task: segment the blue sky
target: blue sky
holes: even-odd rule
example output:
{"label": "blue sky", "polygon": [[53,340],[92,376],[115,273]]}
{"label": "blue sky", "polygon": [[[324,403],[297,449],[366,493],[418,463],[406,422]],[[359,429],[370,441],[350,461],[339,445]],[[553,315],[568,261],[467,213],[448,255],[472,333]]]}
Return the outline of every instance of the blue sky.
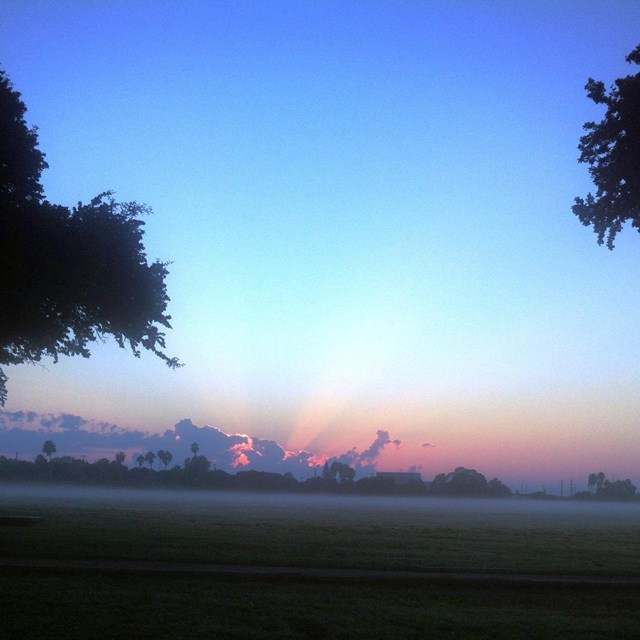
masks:
{"label": "blue sky", "polygon": [[161,434],[184,417],[232,433],[247,433],[320,455],[368,445],[380,428],[403,442],[379,462],[389,470],[419,465],[426,475],[462,465],[507,478],[579,477],[594,470],[640,479],[638,277],[640,238],[629,228],[609,253],[571,213],[573,198],[591,189],[586,166],[576,163],[582,124],[603,114],[585,98],[584,85],[589,75],[607,82],[635,70],[623,59],[639,42],[640,7],[634,2],[37,2],[8,0],[0,8],[0,61],[24,99],[50,166],[42,178],[50,201],[71,205],[111,188],[119,199],[147,202],[156,212],[146,223],[148,256],[172,261],[168,283],[174,327],[167,348],[187,365],[174,373],[149,354],[137,361],[111,343],[97,346],[91,360],[9,368],[9,411],[62,412]]}

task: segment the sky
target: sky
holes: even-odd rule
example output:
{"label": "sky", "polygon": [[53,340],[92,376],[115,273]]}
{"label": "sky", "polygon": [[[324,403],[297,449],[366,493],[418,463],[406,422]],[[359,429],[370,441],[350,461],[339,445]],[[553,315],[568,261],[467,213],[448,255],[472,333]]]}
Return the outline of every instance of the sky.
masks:
{"label": "sky", "polygon": [[598,246],[595,234],[570,213],[574,198],[593,190],[586,166],[576,162],[583,122],[602,118],[602,109],[588,100],[583,87],[590,76],[606,83],[636,70],[623,59],[640,42],[638,2],[348,2],[6,1],[0,5],[0,64],[24,99],[49,166],[41,178],[49,201],[71,206],[111,189],[119,200],[146,202],[155,212],[145,222],[148,258],[171,261],[167,281],[173,329],[167,334],[167,351],[186,365],[173,372],[151,353],[136,359],[111,341],[96,345],[91,356],[7,368],[9,397],[4,410],[15,415],[76,416],[86,423],[160,436],[186,419],[199,426],[275,443],[288,453],[308,452],[317,458],[365,451],[385,433],[374,463],[380,471],[419,469],[425,479],[463,465],[516,486],[581,482],[594,470],[640,483],[640,294],[637,290],[640,238],[630,227],[617,237],[614,252]]}

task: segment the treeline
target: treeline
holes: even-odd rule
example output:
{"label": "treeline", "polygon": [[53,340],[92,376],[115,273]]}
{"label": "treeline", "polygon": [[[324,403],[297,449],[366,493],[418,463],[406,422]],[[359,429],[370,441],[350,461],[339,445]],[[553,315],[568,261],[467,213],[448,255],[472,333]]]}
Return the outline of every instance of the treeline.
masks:
{"label": "treeline", "polygon": [[488,481],[478,472],[460,467],[448,474],[438,474],[431,483],[414,478],[403,483],[387,476],[366,477],[355,481],[355,469],[337,461],[327,464],[318,476],[299,481],[291,474],[250,470],[231,473],[211,468],[211,462],[203,455],[198,454],[199,448],[195,443],[192,447],[193,456],[185,460],[183,465],[169,466],[173,456],[164,451],[142,453],[135,458],[137,466],[130,468],[125,466],[125,452],[118,452],[113,461],[105,458],[92,462],[70,456],[51,457],[56,450],[53,441],[46,441],[42,449],[46,455],[40,454],[32,461],[24,461],[0,456],[0,482],[32,482],[116,486],[136,488],[196,488],[200,489],[349,494],[367,495],[508,497],[512,495],[510,489],[496,479]]}
{"label": "treeline", "polygon": [[589,491],[576,493],[574,498],[584,500],[602,500],[627,501],[640,499],[639,495],[636,488],[629,479],[621,480],[608,480],[603,472],[589,474],[587,482]]}
{"label": "treeline", "polygon": [[[327,464],[317,476],[298,481],[292,474],[250,470],[243,470],[233,473],[211,468],[211,463],[206,456],[200,455],[198,444],[192,445],[192,457],[185,459],[183,464],[170,466],[172,455],[165,451],[149,452],[136,456],[137,466],[130,468],[125,465],[126,454],[120,450],[112,460],[105,458],[92,462],[70,456],[51,457],[56,450],[53,441],[46,441],[42,449],[47,456],[40,454],[32,461],[19,460],[0,456],[0,481],[9,483],[28,482],[90,485],[137,488],[192,489],[377,495],[507,498],[513,495],[510,489],[496,478],[489,480],[476,470],[459,467],[452,472],[437,474],[431,482],[422,481],[417,474],[383,474],[355,480],[355,469],[337,461]],[[629,480],[608,481],[603,473],[589,475],[588,483],[589,491],[576,493],[573,499],[606,500],[640,500],[635,487]]]}

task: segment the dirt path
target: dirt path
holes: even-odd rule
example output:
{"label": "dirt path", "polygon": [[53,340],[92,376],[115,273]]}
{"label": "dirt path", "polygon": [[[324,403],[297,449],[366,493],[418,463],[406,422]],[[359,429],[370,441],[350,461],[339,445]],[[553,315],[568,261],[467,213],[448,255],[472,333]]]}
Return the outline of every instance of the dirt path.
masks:
{"label": "dirt path", "polygon": [[125,574],[209,576],[218,579],[262,579],[282,581],[406,584],[470,584],[498,586],[570,585],[575,586],[609,586],[640,587],[640,575],[585,575],[454,571],[443,569],[416,571],[353,569],[309,567],[227,565],[200,563],[128,560],[103,560],[0,557],[0,575],[31,573],[58,573]]}

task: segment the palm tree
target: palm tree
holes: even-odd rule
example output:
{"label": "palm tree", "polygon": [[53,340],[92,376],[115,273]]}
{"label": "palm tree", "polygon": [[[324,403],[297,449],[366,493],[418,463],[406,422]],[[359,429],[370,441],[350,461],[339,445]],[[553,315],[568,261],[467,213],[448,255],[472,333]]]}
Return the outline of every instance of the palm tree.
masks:
{"label": "palm tree", "polygon": [[588,489],[591,494],[594,490],[597,482],[597,477],[595,473],[591,473],[588,477]]}
{"label": "palm tree", "polygon": [[149,451],[144,455],[144,459],[149,465],[151,469],[153,467],[153,463],[156,459],[156,455],[153,451]]}
{"label": "palm tree", "polygon": [[197,455],[199,450],[199,446],[198,444],[194,442],[191,446],[191,449],[194,459]]}
{"label": "palm tree", "polygon": [[115,455],[114,459],[117,466],[117,474],[121,483],[123,480],[127,470],[125,466],[124,467],[124,462],[126,457],[126,453],[120,449]]}
{"label": "palm tree", "polygon": [[603,472],[599,472],[596,477],[596,493],[602,489],[605,481],[605,475]]}
{"label": "palm tree", "polygon": [[136,461],[140,469],[145,462],[145,456],[141,454],[137,456]]}
{"label": "palm tree", "polygon": [[172,460],[172,456],[171,452],[167,451],[160,449],[162,450],[158,450],[157,455],[160,460],[163,464],[164,466],[165,471],[167,467],[167,466]]}
{"label": "palm tree", "polygon": [[51,459],[52,454],[56,452],[57,450],[55,443],[51,440],[46,440],[43,445],[42,450],[49,458],[49,462]]}

